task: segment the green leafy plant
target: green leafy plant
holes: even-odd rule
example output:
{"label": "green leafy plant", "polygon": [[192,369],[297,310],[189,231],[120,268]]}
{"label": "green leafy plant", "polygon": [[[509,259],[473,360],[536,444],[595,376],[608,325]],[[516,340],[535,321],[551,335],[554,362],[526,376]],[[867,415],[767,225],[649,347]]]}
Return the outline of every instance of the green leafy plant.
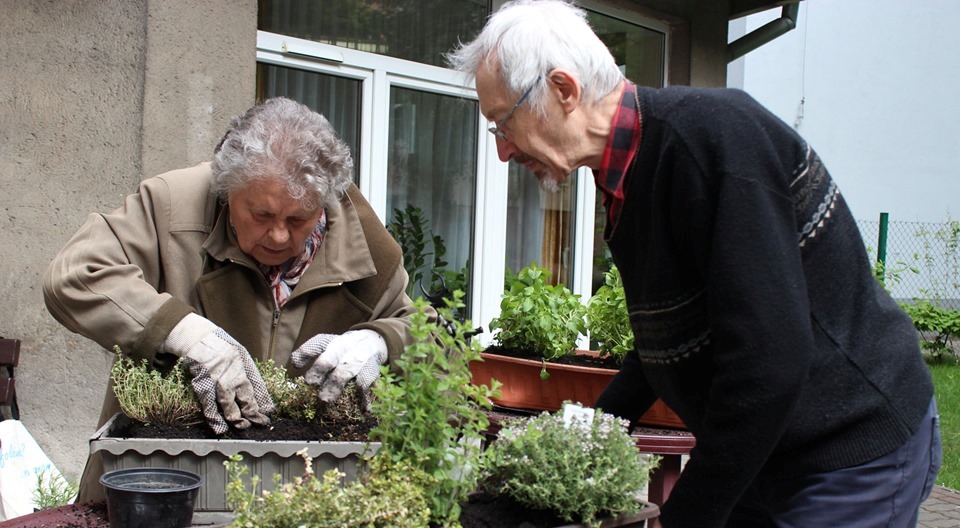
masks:
{"label": "green leafy plant", "polygon": [[580,300],[580,295],[574,294],[562,284],[550,285],[549,280],[551,273],[546,269],[532,264],[520,270],[503,295],[500,306],[501,314],[490,322],[491,329],[499,330],[494,339],[500,346],[527,351],[542,356],[546,362],[574,353],[578,336],[586,333],[586,308]]}
{"label": "green leafy plant", "polygon": [[257,493],[259,480],[256,475],[247,479],[248,468],[241,464],[242,455],[233,455],[225,464],[228,476],[227,497],[236,514],[229,526],[239,528],[339,527],[394,528],[422,528],[428,525],[429,509],[424,491],[432,480],[430,476],[415,468],[396,463],[385,457],[376,457],[371,461],[370,472],[361,480],[341,485],[342,473],[335,469],[327,471],[319,478],[313,474],[311,457],[300,451],[305,463],[305,474],[286,484],[281,484],[281,475],[274,475],[274,491]]}
{"label": "green leafy plant", "polygon": [[418,468],[435,479],[426,487],[431,519],[438,526],[455,526],[460,513],[460,504],[475,487],[481,453],[480,444],[489,423],[484,410],[490,408],[489,398],[495,395],[500,384],[494,382],[492,387],[472,385],[469,362],[480,359],[481,346],[466,337],[470,322],[460,323],[452,318],[451,312],[462,307],[462,292],[456,291],[439,313],[448,322],[444,328],[427,313],[427,303],[422,298],[413,302],[416,312],[410,316],[412,343],[406,347],[404,355],[394,362],[396,374],[384,367],[382,377],[374,388],[372,411],[379,421],[370,436],[383,444],[376,457],[387,457],[397,464],[403,464]]}
{"label": "green leafy plant", "polygon": [[79,483],[69,481],[57,472],[43,471],[37,474],[37,483],[34,493],[34,499],[35,507],[39,510],[54,508],[66,505],[72,502],[77,495],[79,488]]}
{"label": "green leafy plant", "polygon": [[917,300],[912,303],[901,303],[901,306],[911,318],[921,337],[921,346],[929,355],[929,359],[934,362],[942,362],[949,358],[956,360],[953,341],[960,336],[960,310],[944,308],[935,304],[929,300]]}
{"label": "green leafy plant", "polygon": [[166,374],[150,368],[145,359],[139,363],[123,354],[117,345],[113,348],[119,357],[110,370],[113,381],[113,390],[118,399],[122,412],[132,419],[146,423],[179,426],[191,425],[204,422],[200,405],[188,380],[188,375],[180,361]]}
{"label": "green leafy plant", "polygon": [[[435,308],[444,307],[443,299],[448,298],[454,290],[468,291],[467,284],[469,276],[469,264],[458,271],[447,269],[449,263],[445,260],[446,248],[443,238],[431,231],[428,220],[421,209],[409,203],[404,209],[394,209],[393,219],[387,226],[388,230],[401,247],[403,254],[404,265],[410,279],[406,293],[412,298],[420,297],[420,288]],[[453,314],[457,320],[463,321],[457,310]],[[424,278],[428,278],[427,285],[422,285]],[[465,293],[464,302],[468,301]]]}
{"label": "green leafy plant", "polygon": [[546,413],[509,423],[502,428],[497,439],[485,451],[482,488],[493,494],[504,494],[533,509],[552,510],[567,521],[599,526],[599,516],[635,513],[639,506],[635,498],[649,480],[649,473],[659,462],[658,458],[638,455],[634,441],[627,432],[627,422],[597,411],[592,418],[572,415],[568,423],[562,412]]}
{"label": "green leafy plant", "polygon": [[593,341],[595,341],[602,356],[613,356],[619,363],[633,347],[634,341],[634,335],[630,323],[625,294],[619,270],[615,266],[611,266],[610,270],[605,273],[605,284],[599,288],[588,303],[586,316],[587,328]]}

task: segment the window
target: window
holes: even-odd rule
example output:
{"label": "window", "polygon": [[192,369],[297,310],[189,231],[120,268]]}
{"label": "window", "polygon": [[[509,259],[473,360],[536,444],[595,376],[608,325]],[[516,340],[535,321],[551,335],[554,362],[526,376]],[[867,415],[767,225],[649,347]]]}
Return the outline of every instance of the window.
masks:
{"label": "window", "polygon": [[[323,113],[354,151],[355,181],[386,225],[397,219],[395,211],[418,214],[430,231],[426,252],[433,252],[433,235],[438,236],[443,246],[441,273],[434,275],[433,255],[424,255],[422,289],[435,291],[441,281],[449,288],[463,286],[469,298],[467,316],[483,327],[498,314],[505,269],[517,270],[533,262],[551,270],[555,280],[566,284],[575,292],[589,296],[608,267],[602,237],[605,214],[597,199],[591,172],[578,169],[557,194],[545,193],[524,167],[499,162],[495,143],[478,111],[475,93],[462,76],[444,68],[443,57],[459,40],[469,40],[481,29],[489,12],[486,0],[260,0],[259,10],[257,98],[287,95]],[[594,0],[582,0],[593,26],[630,80],[655,87],[665,84],[665,26]],[[420,284],[412,284],[411,294],[420,295]]]}

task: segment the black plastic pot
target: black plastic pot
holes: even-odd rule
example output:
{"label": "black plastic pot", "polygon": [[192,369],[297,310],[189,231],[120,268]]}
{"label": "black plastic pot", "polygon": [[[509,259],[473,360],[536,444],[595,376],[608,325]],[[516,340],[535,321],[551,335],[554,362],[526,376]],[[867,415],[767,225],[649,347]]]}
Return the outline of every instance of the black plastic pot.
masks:
{"label": "black plastic pot", "polygon": [[188,471],[165,468],[132,468],[110,471],[101,476],[100,482],[105,487],[110,528],[183,528],[191,525],[195,501],[203,481],[200,475]]}

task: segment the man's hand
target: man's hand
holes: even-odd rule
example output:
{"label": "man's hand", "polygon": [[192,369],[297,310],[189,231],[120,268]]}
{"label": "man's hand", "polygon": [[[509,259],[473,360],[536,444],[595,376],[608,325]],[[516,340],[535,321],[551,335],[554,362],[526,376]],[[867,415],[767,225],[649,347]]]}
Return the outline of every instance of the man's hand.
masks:
{"label": "man's hand", "polygon": [[164,344],[164,350],[183,358],[185,363],[193,375],[192,386],[200,400],[204,415],[210,427],[219,435],[228,431],[228,423],[238,429],[247,429],[252,423],[260,425],[270,424],[268,414],[274,412],[274,406],[261,376],[247,350],[224,331],[205,318],[195,314],[188,314],[171,332]]}
{"label": "man's hand", "polygon": [[319,397],[322,401],[331,402],[338,399],[347,381],[355,379],[365,405],[369,405],[369,389],[380,374],[379,367],[387,361],[387,349],[386,342],[380,334],[372,330],[362,329],[347,332],[341,335],[327,334],[320,334],[307,341],[292,354],[291,361],[296,368],[303,368],[312,363],[304,377],[306,383],[320,388]]}

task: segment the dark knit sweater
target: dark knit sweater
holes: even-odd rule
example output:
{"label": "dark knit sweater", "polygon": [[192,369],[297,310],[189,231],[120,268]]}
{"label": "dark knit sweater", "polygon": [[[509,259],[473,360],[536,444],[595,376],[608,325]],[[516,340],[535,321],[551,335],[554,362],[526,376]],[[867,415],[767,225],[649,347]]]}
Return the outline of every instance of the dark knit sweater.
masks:
{"label": "dark knit sweater", "polygon": [[615,227],[604,234],[623,279],[637,347],[596,405],[623,418],[636,418],[659,396],[684,420],[698,442],[661,515],[664,528],[720,527],[748,485],[759,475],[794,476],[858,465],[896,449],[916,430],[934,391],[911,321],[874,278],[855,220],[818,157],[793,130],[740,90],[669,88],[660,90],[639,88],[643,138],[626,182],[624,208]]}

